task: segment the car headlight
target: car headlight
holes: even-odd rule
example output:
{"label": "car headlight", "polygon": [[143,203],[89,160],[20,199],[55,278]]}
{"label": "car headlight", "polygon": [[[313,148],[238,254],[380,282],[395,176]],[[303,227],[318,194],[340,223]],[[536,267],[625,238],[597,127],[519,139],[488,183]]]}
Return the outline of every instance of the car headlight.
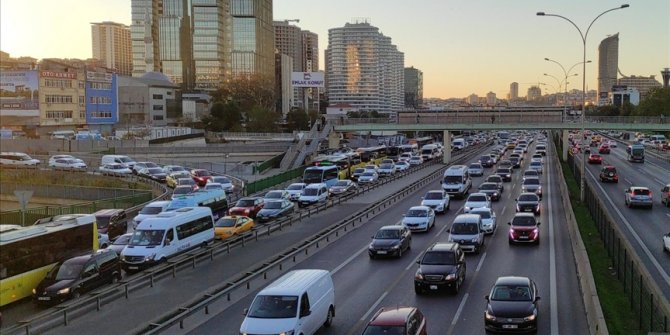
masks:
{"label": "car headlight", "polygon": [[249,214],[250,210],[249,209],[245,209],[244,212],[245,214]]}
{"label": "car headlight", "polygon": [[34,287],[32,290],[32,294],[36,295],[34,294],[36,294],[36,290]]}
{"label": "car headlight", "polygon": [[70,290],[70,288],[63,288],[65,289],[58,290],[57,293],[58,294],[69,294]]}
{"label": "car headlight", "polygon": [[399,245],[395,245],[390,248],[392,249],[397,249],[401,246]]}
{"label": "car headlight", "polygon": [[497,197],[499,194],[496,192],[494,192],[493,195],[493,197]]}
{"label": "car headlight", "polygon": [[496,319],[496,317],[494,315],[490,314],[491,313],[487,310],[485,313],[485,318],[490,321],[495,321]]}
{"label": "car headlight", "polygon": [[447,280],[452,280],[456,279],[456,274],[449,274],[444,278]]}
{"label": "car headlight", "polygon": [[144,260],[147,261],[151,261],[155,258],[156,254],[154,254],[156,253],[152,254],[148,256],[146,256]]}
{"label": "car headlight", "polygon": [[534,321],[536,319],[536,315],[534,312],[533,314],[526,317],[524,317],[524,321]]}
{"label": "car headlight", "polygon": [[419,269],[415,274],[415,279],[419,280],[423,280],[424,279],[423,275],[420,271]]}
{"label": "car headlight", "polygon": [[479,237],[476,237],[471,240],[473,242],[478,242],[479,241]]}

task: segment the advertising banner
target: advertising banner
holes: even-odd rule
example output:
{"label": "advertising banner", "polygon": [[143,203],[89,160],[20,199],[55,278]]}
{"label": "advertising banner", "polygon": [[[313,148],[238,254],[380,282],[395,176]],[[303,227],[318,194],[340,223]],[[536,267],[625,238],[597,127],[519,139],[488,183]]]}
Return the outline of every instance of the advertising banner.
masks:
{"label": "advertising banner", "polygon": [[39,106],[38,87],[39,83],[38,76],[38,72],[33,70],[26,71],[0,71],[0,115],[7,116],[39,117]]}
{"label": "advertising banner", "polygon": [[324,72],[292,72],[291,78],[291,82],[293,87],[321,87],[321,88],[325,87]]}

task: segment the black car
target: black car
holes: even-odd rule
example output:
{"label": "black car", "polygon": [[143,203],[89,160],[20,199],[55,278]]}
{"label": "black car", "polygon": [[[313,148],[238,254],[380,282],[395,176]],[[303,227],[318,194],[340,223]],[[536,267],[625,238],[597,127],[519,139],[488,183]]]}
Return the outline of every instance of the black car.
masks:
{"label": "black car", "polygon": [[140,169],[137,173],[137,175],[143,177],[151,179],[160,182],[164,183],[166,180],[167,174],[159,167],[155,167],[151,168],[146,168]]}
{"label": "black car", "polygon": [[540,215],[541,209],[540,198],[537,194],[533,193],[521,193],[519,197],[516,199],[517,203],[516,208],[516,212],[531,212],[536,215]]}
{"label": "black car", "polygon": [[112,283],[121,279],[121,267],[118,256],[114,250],[105,249],[92,254],[71,258],[63,262],[56,265],[47,275],[34,290],[34,297],[37,303],[44,304],[49,304],[58,303],[71,298],[78,298],[80,295],[95,289],[105,284]]}
{"label": "black car", "polygon": [[503,182],[511,182],[512,177],[512,169],[510,168],[499,168],[496,170],[496,174],[500,176],[502,178]]}
{"label": "black car", "polygon": [[278,218],[293,213],[295,207],[294,203],[287,199],[280,200],[265,200],[265,206],[256,214],[256,218],[259,222],[263,222]]}
{"label": "black car", "polygon": [[478,192],[486,194],[492,201],[499,201],[501,196],[502,191],[499,188],[498,184],[493,182],[485,182],[480,185],[479,188]]}
{"label": "black car", "polygon": [[401,257],[403,252],[403,251],[411,249],[411,231],[406,226],[400,225],[394,225],[390,226],[382,226],[372,238],[373,239],[368,250],[369,256],[373,259],[379,256],[394,256]]}
{"label": "black car", "polygon": [[528,332],[533,333],[537,331],[537,321],[539,309],[539,300],[538,291],[535,282],[526,277],[499,277],[490,292],[485,298],[487,302],[484,321],[486,330],[496,332]]}
{"label": "black car", "polygon": [[479,162],[483,167],[492,167],[494,164],[493,159],[488,155],[484,155],[480,157]]}
{"label": "black car", "polygon": [[428,249],[417,262],[420,266],[415,275],[414,284],[416,294],[421,294],[425,292],[436,292],[442,289],[449,289],[456,295],[465,279],[466,271],[466,265],[463,252],[458,243],[448,242],[438,242],[429,247]]}

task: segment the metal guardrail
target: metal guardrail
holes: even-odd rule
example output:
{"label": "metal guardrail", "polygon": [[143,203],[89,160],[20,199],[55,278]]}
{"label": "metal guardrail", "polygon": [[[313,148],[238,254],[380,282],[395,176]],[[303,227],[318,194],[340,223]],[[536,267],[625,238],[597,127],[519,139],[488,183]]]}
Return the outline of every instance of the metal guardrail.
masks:
{"label": "metal guardrail", "polygon": [[[408,174],[427,167],[438,162],[434,160],[432,164],[424,164],[398,174],[394,177],[384,179],[378,184],[362,186],[357,193],[336,198],[327,202],[321,206],[309,207],[293,215],[281,220],[275,221],[262,229],[254,229],[250,234],[241,236],[232,240],[211,245],[202,250],[195,250],[168,260],[166,264],[153,267],[127,280],[120,281],[117,285],[94,291],[85,296],[73,301],[66,302],[26,320],[20,321],[15,325],[3,330],[3,334],[15,334],[22,333],[26,334],[39,333],[57,326],[68,325],[73,318],[79,317],[93,310],[100,311],[105,304],[123,297],[128,298],[129,294],[145,287],[153,287],[156,281],[168,277],[176,277],[177,271],[187,267],[195,267],[200,260],[213,260],[215,255],[227,253],[233,248],[245,245],[249,239],[256,239],[260,236],[268,235],[277,230],[281,231],[286,224],[290,225],[295,221],[299,221],[342,202],[403,177]],[[474,156],[479,153],[469,151],[467,157]],[[461,159],[466,154],[462,152]]]}

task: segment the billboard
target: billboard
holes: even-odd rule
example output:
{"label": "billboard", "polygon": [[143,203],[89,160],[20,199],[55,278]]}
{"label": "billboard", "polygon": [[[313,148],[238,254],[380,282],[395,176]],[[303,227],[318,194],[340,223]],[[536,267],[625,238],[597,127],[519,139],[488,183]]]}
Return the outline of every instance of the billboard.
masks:
{"label": "billboard", "polygon": [[292,72],[291,79],[291,83],[293,87],[321,87],[321,88],[325,87],[324,72]]}
{"label": "billboard", "polygon": [[38,87],[39,83],[38,76],[38,72],[34,70],[28,70],[26,71],[0,71],[0,115],[7,116],[39,117],[39,104]]}

